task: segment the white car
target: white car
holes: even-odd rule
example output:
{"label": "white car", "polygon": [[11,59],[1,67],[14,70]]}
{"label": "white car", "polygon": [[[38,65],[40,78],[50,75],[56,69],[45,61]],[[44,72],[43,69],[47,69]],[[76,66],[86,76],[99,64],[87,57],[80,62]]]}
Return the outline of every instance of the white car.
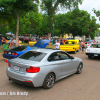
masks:
{"label": "white car", "polygon": [[96,56],[100,56],[100,44],[96,43],[95,44],[91,44],[90,47],[87,48],[85,53],[86,53],[87,56],[88,54],[88,58],[91,58]]}
{"label": "white car", "polygon": [[88,42],[84,45],[86,45],[86,48],[91,47],[89,46],[93,43],[89,42]]}

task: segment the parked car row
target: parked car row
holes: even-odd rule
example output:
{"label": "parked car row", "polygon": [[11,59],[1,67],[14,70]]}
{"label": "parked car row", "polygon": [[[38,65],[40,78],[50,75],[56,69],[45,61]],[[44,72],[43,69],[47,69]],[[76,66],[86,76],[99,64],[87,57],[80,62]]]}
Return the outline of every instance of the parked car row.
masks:
{"label": "parked car row", "polygon": [[24,46],[26,45],[19,46],[9,50],[4,50],[3,57],[7,59],[12,59],[17,57],[25,53],[30,50],[34,49],[35,48],[45,48],[48,44],[50,41],[48,40],[42,40],[38,41],[34,46]]}
{"label": "parked car row", "polygon": [[35,37],[31,38],[32,37],[26,37],[23,36],[19,37],[19,40],[22,40],[20,41],[28,43],[30,41],[36,41],[36,38]]}

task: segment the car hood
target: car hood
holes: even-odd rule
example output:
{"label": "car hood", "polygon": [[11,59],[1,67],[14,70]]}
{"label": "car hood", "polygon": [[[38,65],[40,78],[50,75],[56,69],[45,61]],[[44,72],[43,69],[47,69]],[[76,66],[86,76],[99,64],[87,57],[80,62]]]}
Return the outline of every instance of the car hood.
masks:
{"label": "car hood", "polygon": [[44,48],[49,44],[50,40],[38,40],[40,41],[36,41],[38,42],[34,44],[35,47]]}

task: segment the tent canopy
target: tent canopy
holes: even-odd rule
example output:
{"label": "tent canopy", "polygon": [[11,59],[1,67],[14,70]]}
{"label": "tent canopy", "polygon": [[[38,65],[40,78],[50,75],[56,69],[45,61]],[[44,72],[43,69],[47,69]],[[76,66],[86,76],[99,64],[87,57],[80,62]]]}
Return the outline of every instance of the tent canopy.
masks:
{"label": "tent canopy", "polygon": [[6,35],[15,35],[13,33],[9,32],[10,33],[6,33]]}

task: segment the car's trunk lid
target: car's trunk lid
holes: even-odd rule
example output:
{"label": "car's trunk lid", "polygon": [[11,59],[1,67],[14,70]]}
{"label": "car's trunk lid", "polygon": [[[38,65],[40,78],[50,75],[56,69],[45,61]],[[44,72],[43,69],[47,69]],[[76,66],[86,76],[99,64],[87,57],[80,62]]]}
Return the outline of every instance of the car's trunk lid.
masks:
{"label": "car's trunk lid", "polygon": [[31,61],[18,58],[16,58],[9,61],[9,62],[11,66],[10,69],[11,70],[18,73],[25,74],[26,74],[26,69],[29,68],[30,68],[30,65],[31,67],[33,63],[34,65],[38,63],[37,61]]}
{"label": "car's trunk lid", "polygon": [[100,48],[90,48],[92,49],[88,48],[87,47],[87,52],[94,53],[99,53],[100,55]]}

